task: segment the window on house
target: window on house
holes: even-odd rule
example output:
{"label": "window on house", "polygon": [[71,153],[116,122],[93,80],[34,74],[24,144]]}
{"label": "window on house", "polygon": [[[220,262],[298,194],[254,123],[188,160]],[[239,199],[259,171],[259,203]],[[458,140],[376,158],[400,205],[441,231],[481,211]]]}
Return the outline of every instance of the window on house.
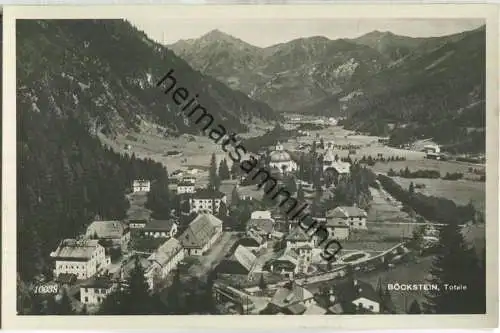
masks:
{"label": "window on house", "polygon": [[88,303],[88,297],[85,297],[84,302],[84,303]]}
{"label": "window on house", "polygon": [[369,310],[373,310],[374,309],[373,305],[370,305],[369,308]]}
{"label": "window on house", "polygon": [[86,294],[88,292],[88,288],[87,288],[84,289]]}

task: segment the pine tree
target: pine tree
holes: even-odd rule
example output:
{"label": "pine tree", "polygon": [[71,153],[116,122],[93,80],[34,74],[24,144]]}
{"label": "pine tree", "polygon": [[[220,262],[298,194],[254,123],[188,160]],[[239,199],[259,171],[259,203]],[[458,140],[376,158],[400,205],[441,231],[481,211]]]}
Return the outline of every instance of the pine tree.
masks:
{"label": "pine tree", "polygon": [[426,313],[446,314],[466,314],[477,313],[482,310],[477,302],[470,302],[474,296],[469,293],[464,293],[446,289],[446,284],[454,284],[465,285],[469,288],[473,287],[476,281],[477,267],[477,260],[474,252],[466,246],[460,227],[451,223],[441,229],[439,243],[430,273],[431,273],[430,283],[437,286],[439,290],[431,290],[426,296],[426,301],[424,304],[424,309]]}
{"label": "pine tree", "polygon": [[210,188],[215,190],[219,190],[220,184],[220,178],[218,174],[217,173],[217,161],[215,153],[213,153],[211,159],[209,173],[209,186]]}
{"label": "pine tree", "polygon": [[113,315],[126,315],[149,314],[153,314],[157,313],[157,304],[150,295],[149,286],[144,276],[144,270],[137,256],[135,259],[135,265],[125,283],[114,292],[106,297],[101,306],[98,314]]}
{"label": "pine tree", "polygon": [[413,195],[414,193],[414,184],[412,181],[409,185],[409,189],[408,190],[410,195]]}
{"label": "pine tree", "polygon": [[241,172],[240,164],[236,162],[233,162],[231,166],[230,171],[232,179],[237,179]]}
{"label": "pine tree", "polygon": [[152,185],[150,191],[147,196],[147,201],[145,207],[152,210],[152,217],[156,219],[166,219],[170,218],[172,206],[171,200],[171,196],[169,188],[168,179],[162,179],[164,180],[159,180]]}
{"label": "pine tree", "polygon": [[185,289],[182,284],[180,277],[180,273],[179,269],[175,269],[172,284],[168,288],[167,293],[166,304],[169,314],[176,315],[187,314],[187,305],[185,302]]}
{"label": "pine tree", "polygon": [[290,192],[290,194],[293,194],[297,192],[297,185],[295,181],[294,177],[291,176],[286,179],[285,187],[288,192]]}
{"label": "pine tree", "polygon": [[299,185],[297,193],[297,202],[298,200],[299,204],[302,204],[304,202],[305,196],[304,191],[302,187],[302,185]]}
{"label": "pine tree", "polygon": [[56,304],[55,307],[56,314],[61,315],[70,315],[74,314],[74,311],[72,305],[71,300],[67,292],[64,288],[60,299]]}
{"label": "pine tree", "polygon": [[221,202],[219,208],[218,212],[217,213],[218,218],[222,219],[228,216],[228,211],[227,206],[223,203],[225,202]]}
{"label": "pine tree", "polygon": [[85,303],[82,307],[82,309],[81,309],[79,314],[82,315],[87,315],[89,314],[87,308],[86,304]]}
{"label": "pine tree", "polygon": [[220,180],[226,180],[231,178],[230,173],[230,171],[226,159],[224,159],[220,162],[219,169],[219,176]]}
{"label": "pine tree", "polygon": [[232,191],[231,194],[231,205],[234,207],[238,206],[240,202],[240,198],[237,186],[235,186]]}
{"label": "pine tree", "polygon": [[206,282],[202,287],[202,292],[200,304],[201,306],[201,310],[203,313],[214,314],[216,313],[216,305],[213,292],[214,284],[218,274],[214,271],[212,271],[208,274]]}
{"label": "pine tree", "polygon": [[407,312],[409,314],[421,314],[422,312],[420,305],[417,300],[414,300],[411,304]]}
{"label": "pine tree", "polygon": [[266,282],[265,282],[263,274],[260,277],[259,283],[259,287],[261,290],[265,290],[267,287]]}

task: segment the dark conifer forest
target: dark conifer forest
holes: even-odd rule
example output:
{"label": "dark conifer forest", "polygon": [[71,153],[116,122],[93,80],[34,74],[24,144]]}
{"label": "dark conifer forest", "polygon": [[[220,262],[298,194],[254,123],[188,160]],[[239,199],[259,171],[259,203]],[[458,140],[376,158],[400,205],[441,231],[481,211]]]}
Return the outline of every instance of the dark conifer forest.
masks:
{"label": "dark conifer forest", "polygon": [[62,239],[75,237],[80,233],[84,232],[89,222],[97,216],[104,219],[119,219],[124,217],[129,204],[125,197],[134,178],[161,179],[166,178],[166,170],[162,165],[151,160],[139,160],[134,157],[120,155],[101,145],[98,139],[90,135],[86,126],[74,117],[58,118],[50,114],[27,111],[25,105],[19,104],[18,109],[18,122],[19,126],[17,142],[18,166],[18,187],[17,191],[18,213],[17,231],[18,237],[18,269],[23,279],[30,279],[42,272],[50,275],[47,257]]}

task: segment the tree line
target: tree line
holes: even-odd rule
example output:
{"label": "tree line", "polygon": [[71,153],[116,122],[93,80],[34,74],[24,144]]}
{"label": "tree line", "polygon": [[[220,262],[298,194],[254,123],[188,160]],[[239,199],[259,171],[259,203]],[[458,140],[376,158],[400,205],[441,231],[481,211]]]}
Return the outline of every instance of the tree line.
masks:
{"label": "tree line", "polygon": [[151,160],[139,160],[135,156],[121,155],[102,145],[99,139],[90,135],[88,127],[75,117],[57,118],[49,113],[19,112],[18,117],[18,182],[17,186],[18,212],[17,232],[18,256],[17,255],[18,270],[22,280],[29,280],[41,273],[50,278],[52,264],[48,255],[65,238],[73,238],[84,232],[89,223],[97,217],[104,219],[123,219],[129,206],[125,193],[130,191],[133,179],[157,179],[161,182],[167,178],[167,171],[162,165]]}
{"label": "tree line", "polygon": [[440,197],[430,196],[415,192],[412,185],[407,190],[401,187],[398,183],[388,176],[378,174],[377,178],[384,189],[396,199],[405,205],[409,206],[418,214],[429,220],[447,224],[462,224],[467,222],[476,220],[477,213],[475,207],[470,203],[464,206],[458,205],[452,200]]}

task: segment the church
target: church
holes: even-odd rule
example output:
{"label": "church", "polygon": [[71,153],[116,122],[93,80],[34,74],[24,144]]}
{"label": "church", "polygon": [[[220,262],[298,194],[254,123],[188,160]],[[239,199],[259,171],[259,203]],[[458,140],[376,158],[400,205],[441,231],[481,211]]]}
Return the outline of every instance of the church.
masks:
{"label": "church", "polygon": [[270,154],[270,160],[269,164],[271,168],[275,168],[279,170],[284,173],[297,171],[297,165],[295,161],[293,161],[289,153],[285,151],[282,145],[278,142],[274,150]]}

